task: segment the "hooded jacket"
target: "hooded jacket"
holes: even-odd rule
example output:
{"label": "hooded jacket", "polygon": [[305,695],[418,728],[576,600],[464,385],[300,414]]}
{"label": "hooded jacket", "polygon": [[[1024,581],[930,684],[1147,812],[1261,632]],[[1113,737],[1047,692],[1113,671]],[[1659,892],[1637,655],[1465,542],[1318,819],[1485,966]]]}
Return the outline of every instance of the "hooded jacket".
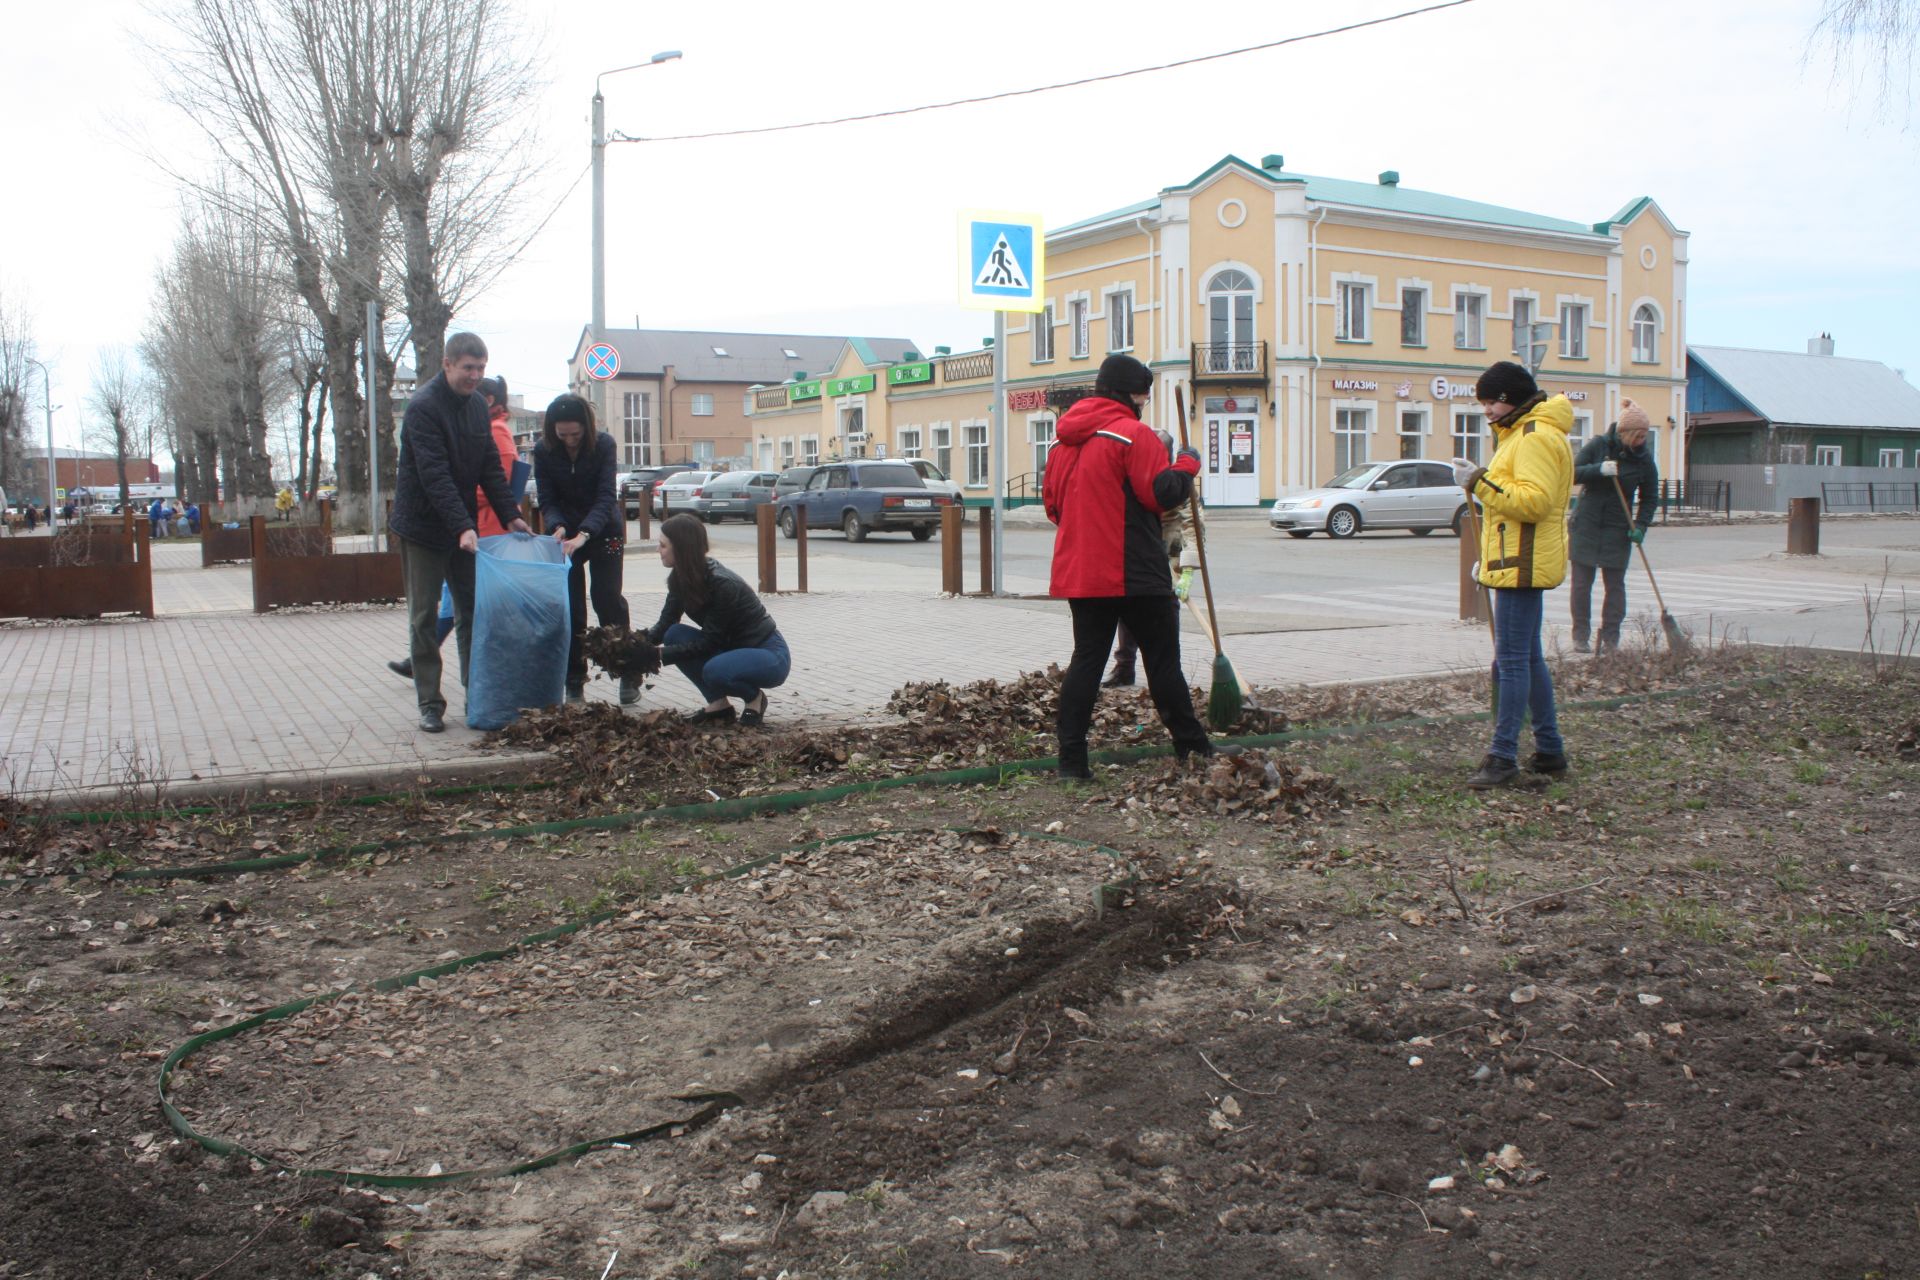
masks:
{"label": "hooded jacket", "polygon": [[1107,598],[1125,596],[1173,596],[1173,586],[1160,516],[1188,501],[1199,463],[1186,455],[1171,463],[1159,438],[1126,406],[1105,397],[1090,397],[1075,404],[1058,421],[1053,449],[1048,454],[1043,490],[1046,515],[1057,527],[1049,594],[1062,598]]}
{"label": "hooded jacket", "polygon": [[[1644,441],[1636,448],[1629,448],[1620,441],[1617,427],[1587,442],[1574,461],[1574,481],[1584,487],[1570,519],[1570,558],[1582,564],[1622,570],[1628,566],[1632,550],[1628,535],[1632,523],[1644,529],[1652,523],[1658,502],[1658,472],[1652,453]],[[1619,491],[1615,490],[1615,479],[1601,474],[1600,465],[1609,460],[1617,462]],[[1637,510],[1631,524],[1620,494],[1624,493],[1628,503],[1637,502]]]}
{"label": "hooded jacket", "polygon": [[1467,488],[1482,504],[1479,582],[1494,589],[1540,589],[1556,587],[1566,578],[1568,557],[1566,516],[1572,481],[1572,451],[1567,438],[1574,414],[1566,396],[1557,395],[1533,404],[1506,427],[1495,425],[1496,450],[1489,464],[1475,473]]}
{"label": "hooded jacket", "polygon": [[[502,405],[490,409],[490,426],[492,437],[511,487],[514,464],[519,460],[517,447],[513,438],[509,410]],[[476,532],[481,537],[498,535],[509,532],[487,500],[484,491],[476,489]]]}

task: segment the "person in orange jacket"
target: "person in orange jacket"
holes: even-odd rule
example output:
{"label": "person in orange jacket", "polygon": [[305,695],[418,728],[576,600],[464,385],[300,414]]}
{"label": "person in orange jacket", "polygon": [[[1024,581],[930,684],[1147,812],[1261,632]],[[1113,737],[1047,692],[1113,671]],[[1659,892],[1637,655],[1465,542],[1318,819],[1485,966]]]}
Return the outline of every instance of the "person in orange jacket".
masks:
{"label": "person in orange jacket", "polygon": [[[519,459],[511,428],[507,385],[503,375],[482,378],[478,391],[488,400],[492,438],[499,452],[502,466],[511,484],[515,466]],[[475,519],[477,536],[486,537],[507,532],[482,491],[478,490],[479,501]],[[438,639],[442,644],[454,627],[450,590],[443,587],[442,608],[437,621]],[[410,656],[387,664],[390,669],[407,681],[413,679],[413,664]]]}

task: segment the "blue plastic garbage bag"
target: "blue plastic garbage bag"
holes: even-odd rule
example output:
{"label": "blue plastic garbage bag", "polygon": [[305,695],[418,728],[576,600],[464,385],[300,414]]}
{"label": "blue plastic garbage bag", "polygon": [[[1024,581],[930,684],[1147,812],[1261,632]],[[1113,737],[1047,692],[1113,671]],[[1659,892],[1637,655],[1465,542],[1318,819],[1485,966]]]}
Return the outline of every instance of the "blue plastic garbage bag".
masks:
{"label": "blue plastic garbage bag", "polygon": [[446,621],[452,621],[455,617],[455,609],[450,588],[450,583],[443,583],[443,591],[438,614],[439,619]]}
{"label": "blue plastic garbage bag", "polygon": [[520,532],[480,538],[476,560],[475,613],[465,719],[470,728],[488,730],[511,724],[521,709],[559,704],[563,699],[571,629],[568,587],[569,564],[561,541]]}

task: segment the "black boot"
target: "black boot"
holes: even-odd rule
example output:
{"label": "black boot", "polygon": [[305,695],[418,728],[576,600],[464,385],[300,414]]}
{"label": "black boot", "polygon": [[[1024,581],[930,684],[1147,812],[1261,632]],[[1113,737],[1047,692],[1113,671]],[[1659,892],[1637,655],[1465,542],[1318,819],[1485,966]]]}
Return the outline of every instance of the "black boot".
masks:
{"label": "black boot", "polygon": [[1128,663],[1116,663],[1110,675],[1103,683],[1102,687],[1109,688],[1120,688],[1134,686],[1136,677],[1134,664]]}

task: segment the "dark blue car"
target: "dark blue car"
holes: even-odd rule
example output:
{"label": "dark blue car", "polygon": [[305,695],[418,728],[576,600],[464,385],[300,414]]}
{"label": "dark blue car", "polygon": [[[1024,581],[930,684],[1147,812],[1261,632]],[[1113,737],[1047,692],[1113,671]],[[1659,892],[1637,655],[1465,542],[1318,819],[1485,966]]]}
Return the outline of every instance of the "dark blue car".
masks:
{"label": "dark blue car", "polygon": [[852,460],[819,465],[802,488],[777,499],[777,521],[785,537],[796,538],[800,511],[804,509],[807,528],[840,527],[849,541],[862,542],[870,532],[907,531],[918,541],[927,541],[938,526],[944,508],[955,504],[951,496],[929,490],[919,474],[904,461]]}

